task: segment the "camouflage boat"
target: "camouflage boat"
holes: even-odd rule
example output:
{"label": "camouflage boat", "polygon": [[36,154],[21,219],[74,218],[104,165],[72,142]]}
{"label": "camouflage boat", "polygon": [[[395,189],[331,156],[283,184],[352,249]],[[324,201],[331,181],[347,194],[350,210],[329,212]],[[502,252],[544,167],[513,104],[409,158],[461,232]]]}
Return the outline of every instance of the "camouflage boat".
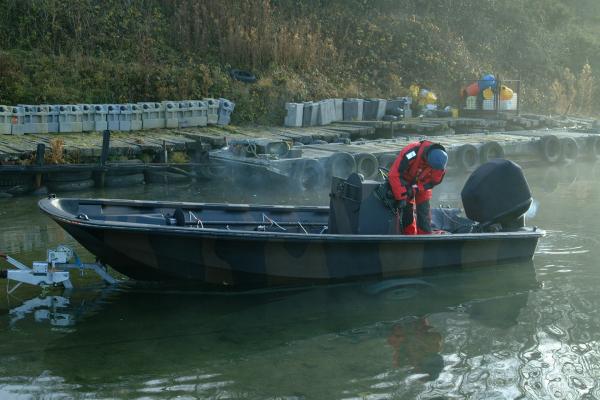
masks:
{"label": "camouflage boat", "polygon": [[[378,182],[363,180],[352,175],[348,180],[334,178],[330,207],[313,207],[241,205],[121,200],[47,198],[41,201],[38,206],[102,262],[131,278],[139,280],[182,280],[217,286],[249,288],[326,283],[395,277],[422,272],[434,268],[506,263],[532,259],[538,240],[545,233],[537,228],[525,228],[523,215],[531,202],[530,192],[512,193],[510,208],[503,204],[505,212],[497,213],[498,203],[491,208],[495,217],[483,223],[460,216],[458,209],[432,209],[432,223],[435,228],[447,232],[442,234],[411,236],[392,234],[395,218],[377,197]],[[483,215],[490,214],[489,207],[483,210],[471,205],[467,213]],[[473,186],[468,181],[463,190],[463,203],[472,204],[473,198],[465,195],[465,190]],[[500,171],[512,190],[519,187],[507,177],[506,171]]]}

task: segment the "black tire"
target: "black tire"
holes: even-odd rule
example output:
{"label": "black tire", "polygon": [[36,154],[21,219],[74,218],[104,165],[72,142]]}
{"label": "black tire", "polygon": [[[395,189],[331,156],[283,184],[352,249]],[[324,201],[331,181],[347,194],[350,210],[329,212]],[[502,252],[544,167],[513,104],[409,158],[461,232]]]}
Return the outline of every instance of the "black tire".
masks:
{"label": "black tire", "polygon": [[596,161],[600,159],[600,137],[596,136],[589,136],[586,140],[586,158],[592,161]]}
{"label": "black tire", "polygon": [[[135,158],[130,160],[124,160],[108,164],[108,168],[109,168],[106,172],[106,176],[122,176],[135,174],[139,173],[143,173],[145,168],[143,161]],[[126,168],[119,168],[124,167]]]}
{"label": "black tire", "polygon": [[304,159],[298,162],[294,167],[292,181],[297,188],[301,190],[312,190],[322,186],[325,180],[325,170],[321,164],[315,159]]}
{"label": "black tire", "polygon": [[135,173],[137,174],[125,175],[109,175],[105,176],[104,183],[105,187],[128,187],[134,185],[139,185],[144,183],[144,173]]}
{"label": "black tire", "polygon": [[328,157],[326,161],[326,165],[327,175],[332,176],[339,177],[345,179],[352,173],[356,171],[356,163],[354,159],[351,154],[344,152],[337,152]]}
{"label": "black tire", "polygon": [[46,177],[47,182],[75,182],[87,180],[92,178],[92,171],[80,170],[78,171],[51,172],[49,172]]}
{"label": "black tire", "polygon": [[379,167],[388,170],[388,172],[397,156],[393,154],[381,154],[377,156],[377,158],[379,163]]}
{"label": "black tire", "polygon": [[211,162],[207,165],[196,167],[195,171],[198,177],[202,179],[212,180],[215,179],[223,179],[231,177],[231,173],[230,169],[227,165],[218,163]]}
{"label": "black tire", "polygon": [[576,141],[572,138],[560,138],[561,145],[562,161],[573,161],[577,159],[579,155],[579,148]]}
{"label": "black tire", "polygon": [[479,162],[479,155],[477,149],[474,145],[469,144],[465,144],[460,147],[457,151],[455,161],[458,168],[465,171],[472,171],[478,166]]}
{"label": "black tire", "polygon": [[28,186],[33,184],[33,175],[29,174],[11,173],[0,173],[0,187]]}
{"label": "black tire", "polygon": [[365,179],[370,179],[376,176],[378,172],[379,168],[379,163],[377,159],[373,154],[369,153],[359,153],[354,155],[356,165],[356,169],[359,174],[362,174]]}
{"label": "black tire", "polygon": [[496,141],[492,141],[483,144],[479,150],[479,157],[482,164],[491,160],[494,159],[504,158],[505,154],[504,155],[504,150],[500,144]]}
{"label": "black tire", "polygon": [[191,178],[186,175],[177,173],[164,171],[162,172],[147,171],[145,175],[145,179],[146,183],[154,183],[161,184],[168,183],[166,184],[185,183],[190,182]]}
{"label": "black tire", "polygon": [[94,180],[90,179],[85,180],[65,182],[49,182],[48,185],[50,192],[57,193],[65,192],[80,191],[89,189],[94,187]]}
{"label": "black tire", "polygon": [[543,160],[551,164],[558,163],[562,158],[562,145],[560,141],[556,136],[553,135],[543,136],[539,143],[541,156]]}
{"label": "black tire", "polygon": [[230,71],[230,75],[233,79],[246,83],[255,83],[257,80],[256,76],[248,71],[237,69],[231,69]]}

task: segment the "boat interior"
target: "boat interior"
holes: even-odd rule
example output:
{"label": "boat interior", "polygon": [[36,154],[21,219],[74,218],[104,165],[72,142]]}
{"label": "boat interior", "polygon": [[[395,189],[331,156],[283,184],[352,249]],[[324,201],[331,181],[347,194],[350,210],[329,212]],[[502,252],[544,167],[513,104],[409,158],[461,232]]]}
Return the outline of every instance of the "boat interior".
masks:
{"label": "boat interior", "polygon": [[[329,222],[330,211],[329,207],[262,206],[254,205],[198,204],[186,203],[175,205],[167,203],[121,201],[117,200],[106,201],[98,200],[56,199],[53,205],[77,219],[111,223],[128,223],[161,226],[185,227],[191,229],[212,229],[311,234],[329,234]],[[460,215],[462,210],[455,208],[436,208],[431,210],[432,228],[450,233],[470,233],[476,223]]]}

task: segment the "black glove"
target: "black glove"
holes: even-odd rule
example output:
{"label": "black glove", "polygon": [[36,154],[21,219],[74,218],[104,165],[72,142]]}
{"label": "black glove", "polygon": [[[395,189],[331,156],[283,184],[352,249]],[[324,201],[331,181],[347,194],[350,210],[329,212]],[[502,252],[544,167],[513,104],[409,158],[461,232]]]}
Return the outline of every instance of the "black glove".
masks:
{"label": "black glove", "polygon": [[405,200],[396,200],[395,202],[395,206],[397,209],[401,209],[407,206],[407,201]]}
{"label": "black glove", "polygon": [[407,185],[405,186],[406,194],[407,198],[413,198],[415,193],[413,187],[411,185]]}

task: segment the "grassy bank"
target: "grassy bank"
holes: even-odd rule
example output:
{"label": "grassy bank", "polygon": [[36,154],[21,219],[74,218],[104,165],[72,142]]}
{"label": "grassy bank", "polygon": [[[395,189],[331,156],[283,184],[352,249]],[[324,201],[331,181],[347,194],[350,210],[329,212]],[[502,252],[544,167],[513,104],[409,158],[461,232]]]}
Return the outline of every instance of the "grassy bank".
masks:
{"label": "grassy bank", "polygon": [[[493,72],[507,78],[521,78],[525,83],[521,99],[526,109],[537,112],[594,114],[600,104],[594,66],[600,64],[600,42],[597,22],[600,6],[591,0],[533,0],[525,4],[521,1],[439,0],[434,1],[352,0],[232,0],[199,2],[191,0],[132,0],[126,3],[115,0],[67,3],[56,0],[6,0],[0,10],[0,104],[33,103],[97,103],[211,97],[227,97],[237,102],[234,123],[281,123],[284,101],[353,96],[387,97],[407,94],[410,84],[418,83],[434,90],[445,104],[457,101],[459,81],[475,78],[486,72]],[[251,85],[232,80],[227,72],[232,68],[249,69],[258,76],[258,82]]]}

